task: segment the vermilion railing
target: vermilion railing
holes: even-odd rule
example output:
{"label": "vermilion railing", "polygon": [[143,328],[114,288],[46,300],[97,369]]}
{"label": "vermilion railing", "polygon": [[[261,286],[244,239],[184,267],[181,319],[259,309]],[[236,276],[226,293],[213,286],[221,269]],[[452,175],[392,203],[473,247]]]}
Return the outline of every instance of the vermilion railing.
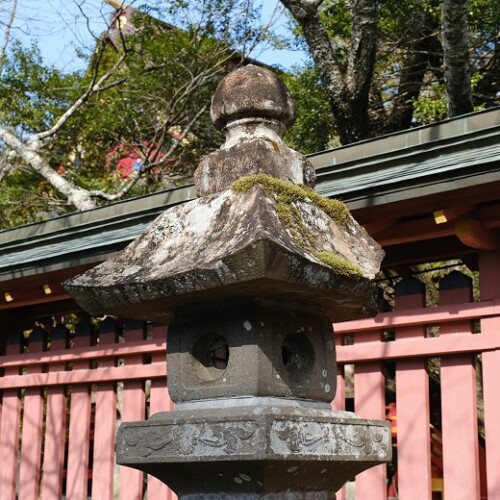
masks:
{"label": "vermilion railing", "polygon": [[[385,419],[386,404],[395,401],[397,409],[397,480],[389,491],[403,500],[448,499],[500,498],[500,470],[498,418],[500,395],[500,288],[494,274],[490,272],[481,281],[481,302],[471,302],[471,282],[456,272],[441,281],[437,307],[425,308],[425,286],[413,278],[398,284],[393,311],[381,314],[375,318],[334,325],[339,370],[337,396],[332,406],[337,409],[353,408],[358,416]],[[131,469],[115,465],[114,445],[116,429],[121,420],[143,420],[151,414],[172,409],[166,384],[166,327],[131,321],[120,323],[108,318],[98,326],[87,323],[35,326],[27,338],[21,331],[10,331],[4,355],[0,357],[2,372],[0,379],[0,499],[114,499],[174,499],[173,493],[155,479]],[[360,500],[386,500],[388,492],[386,465],[373,468],[359,475],[355,482],[356,498]],[[439,368],[431,387],[427,368],[431,358]],[[484,440],[479,436],[477,402],[483,410]],[[438,450],[436,439],[431,440],[431,424],[434,434],[442,439],[442,447]],[[487,269],[500,265],[498,255]],[[346,489],[336,495],[339,500],[346,499]]]}
{"label": "vermilion railing", "polygon": [[150,498],[175,499],[175,495],[157,480],[131,469],[116,467],[114,448],[117,425],[123,420],[143,420],[152,413],[173,408],[166,385],[166,327],[135,322],[120,324],[109,318],[96,328],[84,322],[74,326],[61,324],[47,328],[36,326],[27,339],[18,331],[10,331],[5,355],[0,358],[3,374],[0,380],[2,392],[0,420],[0,499],[98,499],[142,499],[146,490]]}
{"label": "vermilion railing", "polygon": [[[455,271],[440,282],[438,306],[426,308],[424,284],[414,278],[401,282],[396,288],[394,311],[380,314],[375,318],[334,325],[337,345],[338,377],[338,395],[334,403],[335,409],[344,409],[349,400],[345,394],[353,392],[354,409],[357,414],[369,418],[384,418],[386,403],[395,402],[397,409],[396,481],[390,491],[402,500],[500,498],[498,451],[495,445],[499,435],[494,427],[490,440],[488,431],[498,412],[500,365],[493,367],[494,360],[488,360],[487,372],[484,359],[500,354],[500,304],[486,278],[480,285],[489,299],[472,303],[472,280]],[[386,466],[379,466],[360,474],[355,481],[356,498],[375,500],[387,498]],[[478,401],[484,409],[485,440],[480,437],[478,425]],[[432,358],[434,369],[434,385],[430,384],[428,367]],[[340,500],[346,499],[346,492],[342,491],[336,496]],[[495,392],[495,401],[487,401],[488,394]],[[354,375],[350,380],[346,376],[353,365]],[[393,395],[387,388],[392,385]],[[479,459],[484,454],[487,461]]]}

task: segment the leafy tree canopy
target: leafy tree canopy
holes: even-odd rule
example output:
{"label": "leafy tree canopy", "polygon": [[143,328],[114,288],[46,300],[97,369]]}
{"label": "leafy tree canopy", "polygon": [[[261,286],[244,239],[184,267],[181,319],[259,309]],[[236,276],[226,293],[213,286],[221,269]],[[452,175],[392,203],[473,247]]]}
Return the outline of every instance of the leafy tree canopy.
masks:
{"label": "leafy tree canopy", "polygon": [[258,18],[259,10],[246,0],[212,1],[193,0],[189,2],[180,1],[134,10],[127,8],[118,10],[109,29],[97,43],[96,50],[87,60],[86,70],[69,74],[45,65],[36,44],[28,47],[12,41],[3,59],[0,75],[0,133],[0,144],[2,189],[0,196],[1,227],[8,227],[58,214],[75,208],[92,208],[100,203],[169,186],[190,177],[201,155],[217,147],[223,139],[211,124],[209,114],[210,99],[220,79],[229,71],[244,61],[245,55],[265,36]]}
{"label": "leafy tree canopy", "polygon": [[[209,117],[210,98],[221,77],[243,61],[262,40],[280,46],[301,47],[311,52],[311,61],[286,72],[277,65],[296,102],[298,121],[286,136],[290,146],[307,153],[449,117],[450,88],[446,54],[458,29],[446,31],[450,0],[284,0],[296,35],[286,40],[261,25],[258,0],[177,0],[168,2],[151,0],[141,9],[119,8],[90,56],[83,56],[86,70],[67,73],[46,64],[36,44],[24,46],[10,38],[8,20],[0,57],[0,227],[9,227],[78,209],[92,208],[102,203],[166,187],[189,178],[201,155],[219,146],[223,138],[213,129]],[[489,0],[456,0],[467,7],[465,27],[458,24],[468,43],[468,67],[459,68],[458,75],[470,89],[475,110],[500,104],[500,3]]]}
{"label": "leafy tree canopy", "polygon": [[[359,0],[280,0],[288,9],[296,37],[294,43],[309,51],[325,91],[323,106],[329,106],[337,124],[335,131],[343,144],[366,138],[444,119],[450,116],[451,86],[446,80],[446,73],[453,61],[447,60],[443,41],[450,30],[456,34],[447,47],[457,45],[456,35],[463,35],[468,46],[460,58],[469,64],[454,79],[464,78],[463,87],[471,86],[471,99],[476,110],[500,104],[500,41],[498,35],[500,27],[500,3],[489,0],[452,1],[448,0]],[[465,19],[452,23],[444,13],[445,9],[455,11],[461,6],[466,8]],[[376,46],[375,50],[363,52],[363,46]]]}

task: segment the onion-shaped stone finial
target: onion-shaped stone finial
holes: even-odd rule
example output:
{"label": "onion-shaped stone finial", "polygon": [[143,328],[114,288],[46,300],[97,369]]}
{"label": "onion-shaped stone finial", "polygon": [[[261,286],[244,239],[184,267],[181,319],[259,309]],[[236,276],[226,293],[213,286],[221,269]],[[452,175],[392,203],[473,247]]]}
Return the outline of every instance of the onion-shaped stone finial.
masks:
{"label": "onion-shaped stone finial", "polygon": [[248,65],[237,69],[224,78],[217,88],[212,99],[211,116],[216,128],[222,130],[228,122],[238,119],[260,117],[275,119],[284,124],[287,129],[295,122],[295,108],[290,93],[282,81],[271,71],[263,67],[252,65]]}
{"label": "onion-shaped stone finial", "polygon": [[295,119],[295,108],[290,94],[284,83],[271,70],[255,65],[247,65],[233,71],[222,80],[213,96],[211,114],[215,126],[226,134],[226,141],[218,150],[204,157],[195,173],[195,182],[198,195],[203,196],[220,192],[230,187],[232,183],[240,177],[264,174],[284,180],[313,187],[315,183],[315,175],[313,167],[303,155],[287,147],[282,139],[286,129],[292,125]]}

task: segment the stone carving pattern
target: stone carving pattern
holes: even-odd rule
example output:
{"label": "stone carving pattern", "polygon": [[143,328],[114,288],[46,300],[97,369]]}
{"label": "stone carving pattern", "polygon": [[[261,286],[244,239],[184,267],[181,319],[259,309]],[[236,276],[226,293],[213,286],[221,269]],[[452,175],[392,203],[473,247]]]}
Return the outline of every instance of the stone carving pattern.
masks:
{"label": "stone carving pattern", "polygon": [[236,422],[206,422],[186,423],[178,425],[174,424],[166,424],[150,427],[131,426],[123,429],[123,439],[126,444],[126,455],[130,457],[151,457],[188,455],[205,456],[215,456],[237,454],[253,454],[255,449],[254,443],[258,426],[255,421],[238,421]]}
{"label": "stone carving pattern", "polygon": [[273,422],[270,433],[271,449],[278,455],[300,454],[307,455],[330,454],[361,457],[368,456],[375,458],[379,457],[383,459],[386,455],[387,448],[385,444],[389,430],[384,427],[361,425],[350,425],[327,422],[301,421],[282,420]]}

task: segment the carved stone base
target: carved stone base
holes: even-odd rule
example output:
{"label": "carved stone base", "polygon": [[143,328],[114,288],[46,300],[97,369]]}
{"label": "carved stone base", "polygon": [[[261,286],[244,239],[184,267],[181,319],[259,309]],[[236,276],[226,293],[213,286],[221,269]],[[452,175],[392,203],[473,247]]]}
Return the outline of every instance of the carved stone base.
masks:
{"label": "carved stone base", "polygon": [[330,411],[327,405],[302,403],[266,398],[266,405],[251,404],[254,398],[240,398],[233,407],[228,400],[212,401],[218,408],[205,404],[183,404],[173,412],[156,414],[147,421],[121,424],[117,439],[117,460],[119,464],[133,467],[153,475],[173,489],[182,500],[236,498],[243,500],[257,499],[322,500],[335,499],[335,492],[347,481],[367,468],[391,460],[391,436],[388,422],[362,419],[351,413]]}

